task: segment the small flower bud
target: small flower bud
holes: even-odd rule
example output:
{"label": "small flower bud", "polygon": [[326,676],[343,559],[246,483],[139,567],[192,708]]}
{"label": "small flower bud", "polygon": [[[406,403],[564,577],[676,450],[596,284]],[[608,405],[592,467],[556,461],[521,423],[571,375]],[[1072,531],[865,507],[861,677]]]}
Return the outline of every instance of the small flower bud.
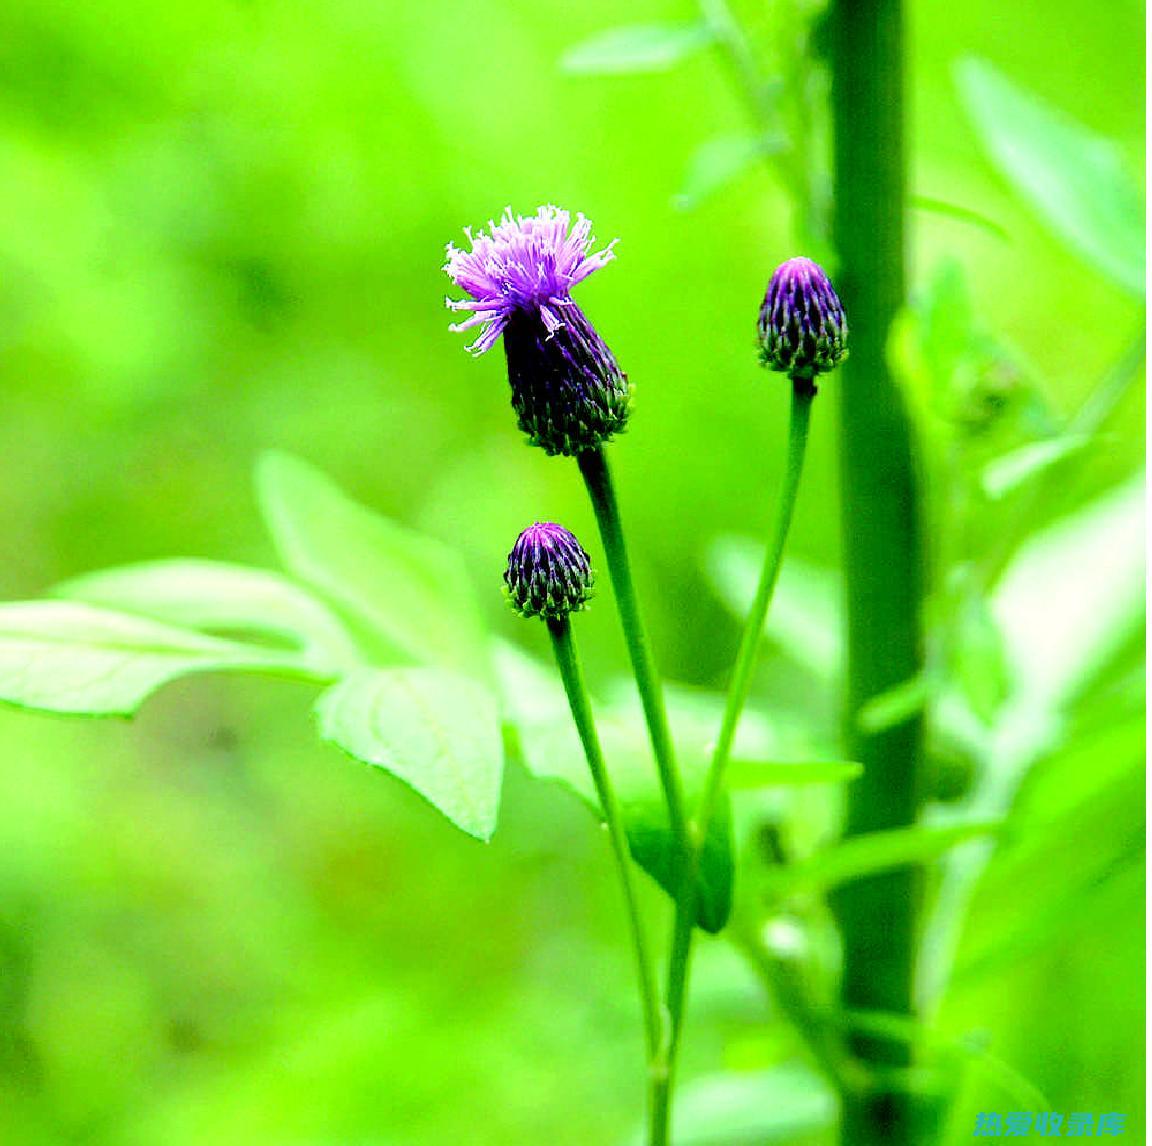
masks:
{"label": "small flower bud", "polygon": [[572,533],[558,524],[537,522],[520,534],[509,556],[504,577],[509,604],[520,616],[558,619],[581,609],[592,594],[593,576],[589,556]]}
{"label": "small flower bud", "polygon": [[793,380],[812,380],[817,374],[834,369],[847,355],[846,344],[848,328],[841,302],[822,268],[810,259],[796,256],[779,266],[773,274],[760,310],[758,326],[763,363],[776,371],[787,372]]}
{"label": "small flower bud", "polygon": [[449,245],[445,271],[471,298],[447,301],[449,308],[474,312],[451,330],[464,330],[481,324],[481,334],[469,349],[478,354],[488,351],[503,334],[513,406],[521,429],[549,454],[571,455],[594,449],[626,428],[631,404],[631,387],[606,344],[571,297],[571,288],[614,258],[611,246],[592,254],[591,224],[580,214],[572,225],[567,211],[543,206],[534,217],[514,217],[509,209],[489,234],[468,235],[472,249],[464,252]]}

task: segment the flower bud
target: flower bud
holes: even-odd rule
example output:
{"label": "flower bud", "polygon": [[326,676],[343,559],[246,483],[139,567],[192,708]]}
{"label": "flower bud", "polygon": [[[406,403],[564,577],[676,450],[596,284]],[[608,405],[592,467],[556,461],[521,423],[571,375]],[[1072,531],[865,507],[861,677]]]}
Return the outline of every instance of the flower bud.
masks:
{"label": "flower bud", "polygon": [[504,344],[513,404],[520,429],[528,435],[530,444],[542,447],[548,455],[573,455],[595,448],[626,428],[631,406],[631,387],[611,352],[578,306],[573,302],[563,311],[563,323],[550,334],[541,320],[531,313],[514,313],[504,329]]}
{"label": "flower bud", "polygon": [[504,577],[509,604],[520,616],[559,619],[582,609],[592,594],[593,576],[589,556],[572,533],[558,524],[537,522],[520,534],[509,556]]}
{"label": "flower bud", "polygon": [[779,266],[773,274],[760,310],[758,323],[762,362],[773,370],[787,372],[793,380],[812,380],[817,374],[833,370],[846,356],[847,324],[841,302],[822,268],[810,259],[796,256]]}
{"label": "flower bud", "polygon": [[490,224],[491,234],[468,235],[473,248],[465,253],[449,245],[445,271],[471,298],[447,301],[449,308],[474,312],[452,330],[463,330],[482,324],[483,330],[469,349],[478,354],[489,350],[503,334],[513,406],[521,429],[549,454],[573,455],[596,448],[626,427],[631,405],[631,387],[606,344],[571,297],[571,288],[614,258],[611,246],[592,254],[591,224],[581,215],[572,226],[568,212],[543,206],[534,217],[513,217],[509,209],[498,224]]}

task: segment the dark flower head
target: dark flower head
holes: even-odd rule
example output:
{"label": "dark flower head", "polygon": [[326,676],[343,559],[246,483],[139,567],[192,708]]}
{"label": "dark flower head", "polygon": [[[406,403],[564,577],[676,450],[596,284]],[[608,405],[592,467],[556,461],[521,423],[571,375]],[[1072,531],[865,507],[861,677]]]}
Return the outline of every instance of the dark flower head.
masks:
{"label": "dark flower head", "polygon": [[816,374],[833,370],[846,356],[847,324],[841,302],[822,268],[812,260],[797,256],[780,265],[773,274],[760,310],[758,323],[762,361],[773,370],[786,372],[795,380],[812,380]]}
{"label": "dark flower head", "polygon": [[569,294],[572,287],[613,259],[612,245],[592,254],[591,224],[580,214],[572,226],[568,212],[550,206],[540,208],[534,217],[514,217],[509,208],[499,223],[490,223],[490,234],[466,232],[472,247],[467,253],[448,245],[445,271],[471,298],[446,301],[451,309],[473,311],[469,318],[451,327],[456,332],[483,325],[479,336],[469,349],[478,354],[488,351],[503,334],[513,404],[520,428],[549,454],[574,454],[594,448],[625,428],[630,410],[631,387],[606,344]]}
{"label": "dark flower head", "polygon": [[509,556],[504,577],[509,604],[520,616],[558,619],[581,609],[592,594],[593,578],[589,556],[571,532],[559,525],[551,523],[536,523],[520,534]]}

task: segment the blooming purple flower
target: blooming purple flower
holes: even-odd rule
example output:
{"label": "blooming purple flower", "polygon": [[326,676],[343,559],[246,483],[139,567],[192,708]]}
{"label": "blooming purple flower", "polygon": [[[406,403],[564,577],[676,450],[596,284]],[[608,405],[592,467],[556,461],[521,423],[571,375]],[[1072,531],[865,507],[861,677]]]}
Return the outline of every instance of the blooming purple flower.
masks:
{"label": "blooming purple flower", "polygon": [[826,274],[820,266],[808,258],[796,257],[784,262],[773,274],[760,310],[758,326],[764,363],[776,371],[786,371],[794,381],[806,380],[810,383],[816,374],[833,370],[846,356],[847,324],[842,305]]}
{"label": "blooming purple flower", "polygon": [[520,534],[509,556],[505,574],[506,598],[520,616],[559,619],[581,609],[592,594],[593,576],[589,556],[572,533],[563,527],[553,523],[535,523]]}
{"label": "blooming purple flower", "polygon": [[563,324],[562,312],[573,305],[570,295],[571,288],[613,259],[615,240],[599,252],[592,253],[591,223],[580,213],[574,226],[570,226],[570,213],[553,206],[541,206],[534,217],[514,216],[508,207],[499,224],[490,221],[491,235],[464,229],[473,248],[465,253],[448,243],[445,270],[455,284],[472,297],[464,300],[446,300],[452,310],[474,312],[468,319],[449,328],[458,333],[484,323],[483,331],[469,349],[479,355],[493,346],[516,311],[538,314],[549,336]]}
{"label": "blooming purple flower", "polygon": [[569,212],[546,205],[531,217],[513,216],[509,208],[498,223],[490,223],[490,233],[468,234],[472,250],[465,252],[448,245],[445,271],[471,298],[446,301],[451,309],[473,311],[470,317],[450,328],[458,332],[482,325],[481,333],[469,349],[477,355],[489,350],[502,334],[514,407],[522,430],[549,454],[575,454],[595,448],[625,428],[631,405],[631,387],[611,352],[570,295],[571,288],[614,258],[613,243],[593,254],[590,222],[581,214],[571,225]]}

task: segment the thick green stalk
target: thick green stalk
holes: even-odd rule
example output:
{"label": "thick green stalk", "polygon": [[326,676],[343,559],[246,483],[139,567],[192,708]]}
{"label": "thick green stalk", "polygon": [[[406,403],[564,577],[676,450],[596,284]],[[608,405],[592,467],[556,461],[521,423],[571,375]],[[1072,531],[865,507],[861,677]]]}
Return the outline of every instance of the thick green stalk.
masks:
{"label": "thick green stalk", "polygon": [[578,454],[577,460],[593,506],[606,556],[625,639],[637,684],[668,811],[671,830],[682,851],[687,855],[687,827],[683,795],[660,682],[641,617],[612,479],[602,447]]}
{"label": "thick green stalk", "polygon": [[[848,789],[847,835],[906,826],[917,820],[922,775],[923,725],[919,714],[876,734],[863,733],[855,716],[869,698],[920,675],[923,662],[921,615],[923,587],[919,498],[908,417],[886,363],[886,344],[892,320],[903,303],[905,283],[905,164],[903,138],[902,0],[833,0],[828,16],[834,133],[834,239],[839,255],[838,286],[852,329],[851,355],[840,376],[840,403],[843,560],[846,586],[848,654],[845,723],[848,756],[865,764],[864,775]],[[906,868],[849,883],[833,897],[843,940],[842,1006],[849,1011],[914,1013],[914,974],[922,893],[919,873]],[[847,1047],[876,1084],[844,1092],[841,1140],[847,1146],[901,1146],[926,1142],[910,1095],[879,1080],[910,1064],[908,1043],[858,1033]]]}
{"label": "thick green stalk", "polygon": [[[650,1087],[649,1108],[650,1125],[654,1123],[660,1105],[655,1096],[663,1052],[663,1034],[662,1011],[632,870],[630,852],[622,816],[605,764],[568,617],[547,621],[556,660],[572,714],[602,808],[625,900],[637,968],[648,1055]],[[655,1144],[661,1140],[654,1128],[650,1140]]]}

